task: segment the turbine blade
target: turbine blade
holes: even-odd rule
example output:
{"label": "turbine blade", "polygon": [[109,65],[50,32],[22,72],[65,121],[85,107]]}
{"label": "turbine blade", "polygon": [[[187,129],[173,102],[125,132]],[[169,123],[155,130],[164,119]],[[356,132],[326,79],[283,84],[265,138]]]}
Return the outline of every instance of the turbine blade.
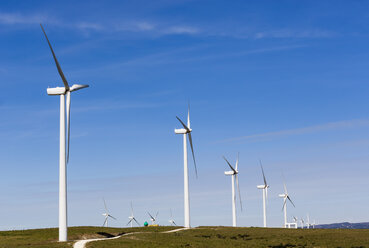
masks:
{"label": "turbine blade", "polygon": [[263,167],[261,161],[262,160],[258,160],[260,161],[260,164],[262,172],[264,183],[265,187],[267,184],[267,183],[264,172]]}
{"label": "turbine blade", "polygon": [[107,213],[108,213],[107,207],[106,204],[105,199],[103,197],[104,206]]}
{"label": "turbine blade", "polygon": [[154,220],[154,217],[148,212],[147,211],[148,214],[151,218],[152,219]]}
{"label": "turbine blade", "polygon": [[190,132],[190,129],[184,124],[180,118],[176,116],[176,117],[185,129],[189,132]]}
{"label": "turbine blade", "polygon": [[107,217],[106,216],[103,224],[102,227],[104,227],[107,221]]}
{"label": "turbine blade", "polygon": [[133,211],[132,200],[131,203],[131,215],[134,216]]}
{"label": "turbine blade", "polygon": [[235,178],[236,176],[236,182],[238,191],[240,204],[241,210],[242,212],[243,210],[242,203],[240,190],[239,185],[238,175],[236,173]]}
{"label": "turbine blade", "polygon": [[195,158],[193,146],[191,133],[188,133],[189,140],[191,148],[192,154],[193,159],[194,163],[196,178],[198,178],[197,168]]}
{"label": "turbine blade", "polygon": [[127,226],[131,223],[133,219],[129,219],[131,220],[127,223]]}
{"label": "turbine blade", "polygon": [[223,158],[227,163],[233,172],[236,173],[236,171],[225,157],[223,155]]}
{"label": "turbine blade", "polygon": [[116,220],[118,220],[116,218],[110,215],[107,216],[110,217]]}
{"label": "turbine blade", "polygon": [[237,158],[237,159],[235,167],[236,171],[238,171],[239,155],[239,153],[238,151]]}
{"label": "turbine blade", "polygon": [[172,223],[176,226],[177,226],[177,225],[173,219]]}
{"label": "turbine blade", "polygon": [[71,94],[69,90],[66,95],[66,99],[67,103],[66,102],[67,119],[67,149],[66,162],[68,165],[69,160],[70,142],[70,116],[71,98]]}
{"label": "turbine blade", "polygon": [[156,215],[155,216],[155,221],[157,217],[159,212],[157,211]]}
{"label": "turbine blade", "polygon": [[286,186],[285,182],[283,182],[284,186],[285,194],[288,195],[287,187]]}
{"label": "turbine blade", "polygon": [[57,67],[57,69],[63,81],[65,88],[68,92],[69,89],[69,86],[67,81],[60,66],[55,54],[51,45],[44,29],[41,23],[40,25],[42,30],[45,36],[51,51],[56,65]]}
{"label": "turbine blade", "polygon": [[295,208],[295,205],[292,201],[288,195],[287,198],[291,203]]}
{"label": "turbine blade", "polygon": [[140,226],[139,222],[134,218],[132,219]]}
{"label": "turbine blade", "polygon": [[188,103],[188,110],[187,123],[188,128],[190,129],[190,106]]}
{"label": "turbine blade", "polygon": [[172,209],[170,209],[170,215],[172,219]]}
{"label": "turbine blade", "polygon": [[282,212],[284,210],[287,200],[286,202],[286,198],[284,198],[284,204],[283,202]]}

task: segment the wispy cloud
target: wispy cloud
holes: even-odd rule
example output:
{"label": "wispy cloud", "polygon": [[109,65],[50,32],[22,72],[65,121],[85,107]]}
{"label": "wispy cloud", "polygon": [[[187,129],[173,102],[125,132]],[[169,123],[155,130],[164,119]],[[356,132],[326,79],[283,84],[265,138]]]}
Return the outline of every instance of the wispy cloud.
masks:
{"label": "wispy cloud", "polygon": [[97,23],[85,22],[80,22],[82,23],[77,23],[76,26],[77,28],[85,30],[92,30],[99,31],[103,29],[103,26]]}
{"label": "wispy cloud", "polygon": [[200,32],[201,31],[197,28],[189,26],[173,26],[165,29],[163,29],[162,33],[167,34],[196,34]]}
{"label": "wispy cloud", "polygon": [[0,13],[0,24],[6,24],[10,25],[19,24],[37,24],[43,22],[49,22],[55,23],[55,19],[43,14],[34,14],[28,15],[17,13],[6,13],[2,12],[4,13]]}
{"label": "wispy cloud", "polygon": [[59,27],[70,28],[81,30],[83,34],[88,34],[92,32],[118,33],[123,33],[128,32],[153,36],[180,35],[224,36],[242,39],[293,38],[327,38],[337,36],[335,32],[318,28],[284,28],[267,30],[261,31],[256,28],[249,27],[245,30],[235,28],[243,25],[242,23],[228,27],[220,27],[219,25],[207,26],[190,23],[174,23],[170,20],[164,21],[157,21],[144,18],[136,20],[132,20],[122,19],[117,21],[105,20],[82,20],[76,21],[62,20],[55,16],[51,16],[41,13],[26,14],[22,13],[12,13],[0,12],[0,24],[5,25],[26,25],[44,23],[55,25]]}
{"label": "wispy cloud", "polygon": [[315,29],[311,30],[303,30],[283,29],[279,29],[277,30],[266,31],[258,32],[254,33],[253,37],[257,39],[268,38],[326,38],[331,37],[336,35],[337,34],[331,31]]}
{"label": "wispy cloud", "polygon": [[236,137],[220,141],[218,142],[221,143],[225,142],[242,141],[251,140],[255,141],[260,140],[267,138],[279,137],[295,135],[299,135],[318,132],[325,131],[340,129],[350,128],[365,127],[369,127],[369,120],[347,120],[343,121],[333,122],[317,125],[300,128],[284,130],[263,133],[244,136]]}

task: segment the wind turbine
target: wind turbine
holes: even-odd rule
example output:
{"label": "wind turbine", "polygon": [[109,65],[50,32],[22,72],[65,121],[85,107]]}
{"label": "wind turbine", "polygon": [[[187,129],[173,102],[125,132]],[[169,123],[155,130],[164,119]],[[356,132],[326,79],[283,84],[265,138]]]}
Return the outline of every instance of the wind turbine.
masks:
{"label": "wind turbine", "polygon": [[315,224],[316,226],[315,220],[314,218],[312,225],[312,228],[315,229]]}
{"label": "wind turbine", "polygon": [[105,221],[104,219],[103,227],[106,226],[104,227],[108,227],[108,218],[112,218],[112,219],[116,220],[116,218],[109,214],[109,212],[106,205],[105,199],[103,199],[104,203],[105,210],[106,212],[101,215],[105,216]]}
{"label": "wind turbine", "polygon": [[188,108],[187,125],[183,123],[183,122],[180,118],[176,116],[176,117],[183,127],[182,129],[175,129],[175,134],[183,134],[184,157],[184,220],[184,224],[185,228],[190,228],[190,213],[189,192],[189,183],[188,170],[187,149],[187,134],[191,148],[194,164],[196,176],[197,179],[197,169],[196,164],[193,147],[191,134],[192,130],[190,127],[190,108]]}
{"label": "wind turbine", "polygon": [[262,172],[264,183],[264,185],[258,185],[257,188],[263,190],[263,211],[264,223],[263,221],[264,227],[267,227],[267,223],[266,208],[266,202],[268,195],[268,191],[269,185],[267,183],[264,172],[261,161],[260,160],[260,164]]}
{"label": "wind turbine", "polygon": [[133,227],[133,221],[135,221],[139,227],[140,225],[134,216],[133,208],[132,203],[131,201],[131,216],[127,217],[129,218],[129,223],[128,221],[127,225],[131,224],[131,227]]}
{"label": "wind turbine", "polygon": [[172,211],[170,208],[170,216],[169,223],[171,223],[171,226],[175,225],[176,227],[177,225],[174,220],[172,216]]}
{"label": "wind turbine", "polygon": [[307,226],[306,224],[308,230],[310,227],[310,221],[309,214],[307,214]]}
{"label": "wind turbine", "polygon": [[279,194],[279,197],[283,198],[283,204],[282,211],[284,211],[284,227],[287,228],[287,200],[291,202],[291,204],[295,207],[294,203],[292,201],[289,196],[286,185],[284,182],[284,192],[283,194]]}
{"label": "wind turbine", "polygon": [[[79,90],[90,86],[86,85],[75,84],[70,87],[65,77],[58,61],[44,29],[42,25],[40,24],[42,30],[49,46],[55,62],[57,69],[62,80],[64,84],[64,87],[47,88],[47,95],[60,95],[60,139],[59,162],[59,241],[67,241],[67,191],[66,166],[69,161],[70,139],[70,116],[71,92]],[[66,123],[67,121],[67,138],[66,135]],[[67,139],[67,150],[66,147],[66,137]],[[65,121],[65,116],[67,116],[67,120]]]}
{"label": "wind turbine", "polygon": [[294,222],[295,226],[296,230],[298,225],[298,220],[294,215],[293,217]]}
{"label": "wind turbine", "polygon": [[150,219],[152,223],[152,225],[155,225],[156,223],[157,217],[159,212],[156,213],[155,218],[148,212],[147,212],[150,217]]}
{"label": "wind turbine", "polygon": [[239,197],[241,210],[242,212],[242,204],[240,191],[239,187],[238,172],[239,174],[238,170],[239,154],[238,154],[236,163],[235,168],[231,165],[227,159],[223,156],[224,159],[227,163],[231,169],[231,171],[225,171],[224,174],[227,175],[231,175],[232,183],[232,221],[233,227],[236,227],[237,226],[236,219],[236,202],[235,185],[235,181],[236,181]]}
{"label": "wind turbine", "polygon": [[300,220],[302,230],[304,227],[304,223],[305,223],[303,219],[302,217]]}

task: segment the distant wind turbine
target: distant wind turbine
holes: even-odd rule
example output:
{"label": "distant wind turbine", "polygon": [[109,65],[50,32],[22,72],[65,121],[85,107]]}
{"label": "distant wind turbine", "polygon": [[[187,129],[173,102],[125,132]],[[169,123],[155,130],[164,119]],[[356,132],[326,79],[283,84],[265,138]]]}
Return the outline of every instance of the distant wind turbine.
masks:
{"label": "distant wind turbine", "polygon": [[284,227],[287,228],[287,200],[290,201],[291,204],[295,207],[295,206],[290,197],[288,193],[287,188],[285,183],[283,183],[284,185],[284,192],[283,194],[279,194],[279,197],[283,198],[283,204],[282,211],[284,211]]}
{"label": "distant wind turbine", "polygon": [[304,227],[304,223],[305,223],[303,218],[300,219],[301,226],[302,230]]}
{"label": "distant wind turbine", "polygon": [[138,226],[140,226],[140,225],[134,216],[133,206],[132,205],[132,201],[131,204],[131,216],[127,217],[129,218],[129,223],[128,221],[127,225],[131,224],[131,227],[133,227],[133,221],[137,223]]}
{"label": "distant wind turbine", "polygon": [[197,179],[197,169],[196,164],[193,147],[191,134],[192,130],[190,127],[190,108],[188,107],[187,125],[178,117],[176,117],[183,127],[182,129],[175,129],[175,134],[183,134],[184,162],[184,221],[184,225],[186,228],[190,228],[190,213],[189,192],[189,183],[188,170],[187,149],[187,134],[189,141],[190,145],[195,168],[196,177]]}
{"label": "distant wind turbine", "polygon": [[[83,88],[90,87],[87,85],[74,84],[70,88],[58,61],[44,29],[42,25],[40,24],[42,30],[44,34],[54,59],[57,69],[62,80],[64,84],[64,87],[48,88],[46,93],[49,95],[60,95],[60,139],[59,162],[59,241],[67,241],[67,191],[66,166],[69,161],[70,139],[70,116],[71,92],[76,91]],[[65,117],[67,114],[67,138],[66,135],[66,128]],[[67,139],[67,145],[68,145],[66,150],[66,137]]]}
{"label": "distant wind turbine", "polygon": [[155,225],[156,223],[157,217],[159,212],[156,213],[155,218],[148,212],[147,212],[150,217],[150,219],[152,223],[152,225]]}
{"label": "distant wind turbine", "polygon": [[306,225],[308,230],[310,227],[310,221],[309,214],[307,214],[307,224]]}
{"label": "distant wind turbine", "polygon": [[261,161],[260,160],[260,164],[262,172],[264,183],[264,185],[258,185],[257,188],[263,190],[263,221],[264,227],[267,227],[267,223],[266,206],[266,202],[268,195],[268,188],[270,187],[267,183],[264,172]]}
{"label": "distant wind turbine", "polygon": [[171,226],[175,225],[173,226],[177,226],[177,225],[174,220],[172,214],[172,209],[170,209],[170,217],[169,222],[171,225]]}
{"label": "distant wind turbine", "polygon": [[294,216],[293,215],[294,225],[295,223],[295,228],[298,228],[298,219]]}
{"label": "distant wind turbine", "polygon": [[109,212],[106,205],[105,199],[103,199],[105,211],[106,212],[101,215],[105,216],[105,221],[104,219],[103,227],[106,226],[104,227],[108,227],[108,219],[111,218],[115,220],[116,220],[116,218],[109,214]]}
{"label": "distant wind turbine", "polygon": [[233,227],[236,227],[237,225],[236,214],[236,202],[235,185],[235,181],[236,181],[239,197],[240,204],[241,210],[242,212],[242,206],[241,195],[239,186],[238,173],[239,154],[238,154],[236,163],[234,168],[227,159],[223,156],[224,160],[226,161],[228,165],[231,169],[231,171],[224,171],[225,175],[231,175],[232,189],[232,221]]}

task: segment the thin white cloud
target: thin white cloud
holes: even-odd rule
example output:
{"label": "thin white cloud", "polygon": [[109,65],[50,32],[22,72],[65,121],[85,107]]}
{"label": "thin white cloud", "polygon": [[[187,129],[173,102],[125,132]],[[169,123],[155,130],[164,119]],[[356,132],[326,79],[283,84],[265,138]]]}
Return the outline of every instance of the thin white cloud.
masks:
{"label": "thin white cloud", "polygon": [[99,24],[95,23],[86,22],[83,22],[76,24],[76,27],[80,29],[87,30],[94,30],[99,31],[103,29],[103,26]]}
{"label": "thin white cloud", "polygon": [[200,32],[201,31],[197,28],[189,26],[174,26],[164,29],[163,32],[165,34],[196,34]]}
{"label": "thin white cloud", "polygon": [[369,120],[348,120],[344,121],[333,122],[317,125],[300,128],[284,130],[272,132],[268,132],[264,133],[237,137],[224,140],[219,142],[227,142],[240,141],[251,140],[255,141],[260,140],[267,138],[279,137],[295,135],[299,135],[324,131],[349,128],[365,127],[369,127]]}
{"label": "thin white cloud", "polygon": [[37,24],[43,22],[56,22],[51,18],[45,15],[39,14],[30,15],[26,15],[18,13],[6,13],[2,12],[4,13],[0,13],[0,24],[14,25],[15,24]]}
{"label": "thin white cloud", "polygon": [[268,31],[258,32],[253,35],[255,39],[268,38],[328,38],[336,35],[334,32],[323,30],[316,29],[312,30],[302,30],[282,29],[278,29],[280,30],[276,30]]}
{"label": "thin white cloud", "polygon": [[25,25],[43,23],[51,24],[66,28],[76,28],[88,33],[92,31],[99,32],[112,32],[116,33],[123,32],[133,32],[156,36],[175,35],[199,35],[222,36],[226,36],[244,39],[283,38],[326,38],[338,35],[332,31],[322,30],[317,28],[313,29],[299,29],[299,30],[287,28],[263,31],[250,31],[234,30],[234,28],[224,29],[218,28],[215,30],[211,31],[212,27],[200,27],[196,25],[182,24],[170,24],[170,22],[159,22],[144,20],[125,20],[114,24],[108,21],[99,22],[89,21],[70,22],[60,20],[53,16],[37,13],[32,14],[16,13],[10,13],[0,12],[0,24],[7,25]]}

